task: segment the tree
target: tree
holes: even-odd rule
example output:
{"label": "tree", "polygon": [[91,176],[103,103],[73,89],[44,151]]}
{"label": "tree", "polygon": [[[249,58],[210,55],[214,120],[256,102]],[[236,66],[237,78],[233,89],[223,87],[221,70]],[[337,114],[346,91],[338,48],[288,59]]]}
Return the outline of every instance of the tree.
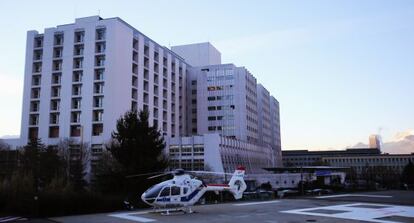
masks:
{"label": "tree", "polygon": [[410,160],[409,162],[404,168],[402,174],[402,182],[409,185],[414,185],[414,165]]}
{"label": "tree", "polygon": [[40,139],[31,139],[26,146],[24,146],[22,154],[19,158],[21,166],[20,167],[21,174],[33,177],[33,186],[36,192],[47,186],[52,180],[54,178],[63,172],[63,164],[62,160],[58,155],[58,150],[52,147],[47,147],[42,143]]}
{"label": "tree", "polygon": [[[149,126],[148,119],[148,112],[144,110],[139,112],[132,110],[125,113],[121,118],[117,120],[116,130],[112,134],[112,140],[107,147],[113,158],[122,166],[122,175],[125,176],[135,174],[164,171],[166,168],[168,163],[163,151],[165,147],[164,139],[156,126]],[[134,190],[142,190],[148,186],[149,181],[137,183],[137,180],[128,180],[128,185],[132,186]]]}
{"label": "tree", "polygon": [[10,150],[10,145],[5,142],[3,141],[5,140],[0,139],[0,151],[5,150]]}
{"label": "tree", "polygon": [[87,143],[82,143],[80,144],[71,139],[66,138],[60,141],[58,145],[59,156],[63,158],[62,159],[64,164],[64,174],[67,181],[72,185],[74,190],[78,192],[84,190],[87,185],[87,183],[85,179],[87,166],[90,160],[90,154],[88,148],[89,148]]}

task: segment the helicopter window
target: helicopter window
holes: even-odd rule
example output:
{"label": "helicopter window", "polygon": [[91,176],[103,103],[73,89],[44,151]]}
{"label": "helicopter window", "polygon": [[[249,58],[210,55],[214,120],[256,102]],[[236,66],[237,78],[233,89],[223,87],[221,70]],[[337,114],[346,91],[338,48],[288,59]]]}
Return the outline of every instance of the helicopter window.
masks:
{"label": "helicopter window", "polygon": [[160,196],[161,197],[170,196],[170,187],[166,187],[161,191]]}
{"label": "helicopter window", "polygon": [[183,195],[187,194],[188,190],[188,187],[183,187]]}
{"label": "helicopter window", "polygon": [[179,195],[180,195],[180,187],[174,186],[172,186],[171,189],[171,194],[172,196]]}
{"label": "helicopter window", "polygon": [[157,197],[160,192],[165,185],[167,183],[163,183],[155,185],[149,189],[145,192],[146,194],[146,198],[153,198]]}

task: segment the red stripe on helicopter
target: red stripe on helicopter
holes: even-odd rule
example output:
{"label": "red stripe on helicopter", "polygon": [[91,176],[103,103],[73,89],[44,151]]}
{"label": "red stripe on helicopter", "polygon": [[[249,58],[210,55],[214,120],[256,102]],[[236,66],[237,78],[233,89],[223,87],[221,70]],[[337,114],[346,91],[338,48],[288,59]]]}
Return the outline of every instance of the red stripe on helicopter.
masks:
{"label": "red stripe on helicopter", "polygon": [[227,184],[209,184],[206,186],[212,186],[225,187],[229,187],[229,185]]}

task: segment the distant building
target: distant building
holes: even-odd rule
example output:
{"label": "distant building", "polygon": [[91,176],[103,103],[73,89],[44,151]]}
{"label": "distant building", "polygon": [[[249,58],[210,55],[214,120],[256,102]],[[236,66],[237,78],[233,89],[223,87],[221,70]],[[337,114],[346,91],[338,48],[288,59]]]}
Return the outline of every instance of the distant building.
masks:
{"label": "distant building", "polygon": [[357,156],[361,157],[366,156],[380,155],[381,153],[379,149],[373,148],[352,148],[344,150],[323,150],[319,151],[299,150],[283,150],[282,153],[283,165],[286,167],[295,167],[317,165],[322,165],[325,157],[338,157]]}
{"label": "distant building", "polygon": [[322,161],[327,163],[332,166],[341,167],[350,167],[354,169],[358,175],[362,174],[365,168],[370,167],[385,167],[394,172],[398,174],[402,173],[404,168],[410,161],[414,164],[414,154],[380,154],[376,155],[361,156],[354,155],[330,157],[323,157]]}
{"label": "distant building", "polygon": [[380,150],[382,149],[382,140],[380,135],[370,135],[369,140],[369,148],[376,148]]}

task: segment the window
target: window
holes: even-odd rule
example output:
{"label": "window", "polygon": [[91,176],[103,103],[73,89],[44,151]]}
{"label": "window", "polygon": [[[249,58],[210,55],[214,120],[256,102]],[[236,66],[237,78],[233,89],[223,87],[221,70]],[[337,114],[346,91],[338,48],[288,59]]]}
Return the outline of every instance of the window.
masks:
{"label": "window", "polygon": [[41,81],[41,76],[39,75],[35,75],[37,76],[32,76],[32,86],[36,86],[40,85]]}
{"label": "window", "polygon": [[39,110],[39,101],[32,101],[30,104],[30,112],[38,112]]}
{"label": "window", "polygon": [[216,120],[216,116],[208,116],[208,120],[211,121],[212,121]]}
{"label": "window", "polygon": [[103,124],[93,124],[92,129],[92,135],[94,136],[98,136],[102,134],[103,130]]}
{"label": "window", "polygon": [[50,116],[50,124],[59,124],[59,113],[51,113]]}
{"label": "window", "polygon": [[41,60],[42,58],[42,50],[35,50],[34,52],[33,59],[36,60]]}
{"label": "window", "polygon": [[53,64],[53,71],[61,71],[62,67],[62,61],[58,60],[59,61],[54,61]]}
{"label": "window", "polygon": [[106,32],[105,28],[99,28],[101,29],[97,29],[96,32],[96,40],[105,40],[105,36]]}
{"label": "window", "polygon": [[81,94],[81,85],[73,85],[72,90],[72,95],[75,96],[80,96]]}
{"label": "window", "polygon": [[191,83],[191,85],[196,85],[197,83],[197,81],[196,80],[192,80]]}
{"label": "window", "polygon": [[84,33],[85,35],[84,31],[78,31],[74,33],[76,34],[75,35],[74,42],[77,43],[82,43],[84,40]]}
{"label": "window", "polygon": [[38,127],[30,127],[29,130],[28,138],[31,139],[38,138]]}
{"label": "window", "polygon": [[58,138],[59,136],[59,127],[57,126],[51,126],[53,127],[49,127],[49,138]]}
{"label": "window", "polygon": [[83,45],[76,45],[74,48],[74,54],[75,56],[79,56],[83,55],[84,49]]}
{"label": "window", "polygon": [[159,196],[162,197],[170,196],[170,187],[166,187],[161,191]]}
{"label": "window", "polygon": [[51,90],[51,97],[59,97],[60,95],[60,87],[52,87]]}
{"label": "window", "polygon": [[55,34],[54,39],[54,45],[62,45],[63,43],[63,34]]}
{"label": "window", "polygon": [[42,63],[40,62],[36,62],[38,63],[34,63],[33,66],[33,73],[40,73],[42,69]]}
{"label": "window", "polygon": [[39,36],[41,37],[36,37],[34,41],[34,44],[35,48],[39,48],[43,46],[43,36]]}
{"label": "window", "polygon": [[59,110],[60,102],[59,100],[51,100],[50,109],[52,111],[57,111]]}
{"label": "window", "polygon": [[210,131],[215,131],[216,130],[216,126],[209,126],[208,129]]}
{"label": "window", "polygon": [[105,69],[95,69],[95,75],[94,80],[103,80],[104,76],[104,73]]}
{"label": "window", "polygon": [[59,73],[54,73],[52,74],[51,83],[54,84],[60,84],[61,76],[61,74]]}
{"label": "window", "polygon": [[180,195],[180,187],[174,186],[172,186],[171,189],[171,196],[175,196]]}
{"label": "window", "polygon": [[79,137],[81,133],[81,126],[79,125],[72,125],[70,129],[70,136],[73,137]]}
{"label": "window", "polygon": [[210,111],[216,110],[216,107],[214,106],[209,106],[208,109]]}
{"label": "window", "polygon": [[187,147],[182,147],[181,151],[181,155],[184,156],[191,156],[192,154],[192,147],[190,146],[185,146]]}
{"label": "window", "polygon": [[103,89],[104,85],[103,83],[95,83],[94,86],[94,93],[97,94],[101,94],[103,93]]}
{"label": "window", "polygon": [[103,119],[103,111],[101,110],[96,110],[98,111],[93,111],[93,121],[97,122],[101,122]]}
{"label": "window", "polygon": [[208,101],[212,101],[216,100],[216,97],[214,96],[210,96],[209,98],[208,96]]}
{"label": "window", "polygon": [[81,82],[82,80],[82,75],[83,75],[82,71],[77,71],[73,72],[73,74],[72,81],[75,82]]}
{"label": "window", "polygon": [[193,153],[194,151],[194,155],[204,155],[204,149],[203,145],[197,145],[199,146],[194,146]]}
{"label": "window", "polygon": [[29,116],[29,125],[38,125],[39,117],[39,115],[37,114],[33,114]]}
{"label": "window", "polygon": [[105,62],[105,56],[96,56],[95,61],[95,66],[99,67],[104,66]]}
{"label": "window", "polygon": [[101,108],[103,105],[103,97],[94,97],[94,107],[97,108]]}
{"label": "window", "polygon": [[81,58],[76,58],[78,59],[74,59],[73,64],[73,68],[76,69],[81,69],[83,66],[83,59]]}
{"label": "window", "polygon": [[105,42],[99,42],[101,43],[96,43],[95,49],[95,53],[103,53],[105,52],[105,48],[106,48]]}
{"label": "window", "polygon": [[80,109],[81,107],[81,99],[79,98],[75,98],[73,99],[72,100],[72,104],[71,108],[74,109]]}
{"label": "window", "polygon": [[72,112],[71,115],[71,122],[74,123],[80,123],[80,120],[81,112]]}

